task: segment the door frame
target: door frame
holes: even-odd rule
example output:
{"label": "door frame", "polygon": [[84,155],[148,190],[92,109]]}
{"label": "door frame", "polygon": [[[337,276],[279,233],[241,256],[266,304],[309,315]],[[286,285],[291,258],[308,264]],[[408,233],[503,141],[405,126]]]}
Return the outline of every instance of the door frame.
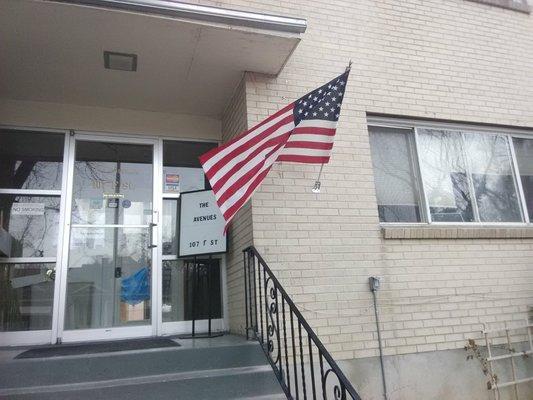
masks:
{"label": "door frame", "polygon": [[59,269],[56,273],[56,285],[58,285],[57,298],[54,304],[55,325],[53,325],[52,338],[52,343],[71,342],[77,342],[91,340],[107,340],[142,337],[157,336],[160,322],[160,291],[158,284],[160,277],[159,240],[156,247],[152,248],[151,255],[151,324],[140,326],[68,330],[64,326],[66,306],[67,281],[71,226],[74,170],[76,148],[76,142],[82,141],[91,142],[101,142],[151,145],[153,154],[152,163],[153,178],[152,187],[152,221],[154,225],[153,238],[159,238],[160,227],[161,179],[161,168],[162,162],[159,158],[161,153],[159,150],[160,142],[154,138],[127,135],[80,131],[71,131],[68,155],[67,169],[68,173],[65,200],[66,205],[64,211],[64,225]]}

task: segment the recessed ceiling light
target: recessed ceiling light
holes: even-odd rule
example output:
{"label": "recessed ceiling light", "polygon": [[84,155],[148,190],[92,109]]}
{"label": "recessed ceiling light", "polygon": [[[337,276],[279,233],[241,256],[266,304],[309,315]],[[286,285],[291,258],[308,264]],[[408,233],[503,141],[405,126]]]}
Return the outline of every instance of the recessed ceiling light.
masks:
{"label": "recessed ceiling light", "polygon": [[137,71],[137,54],[129,54],[116,52],[104,51],[104,65],[106,69],[118,70],[123,71]]}

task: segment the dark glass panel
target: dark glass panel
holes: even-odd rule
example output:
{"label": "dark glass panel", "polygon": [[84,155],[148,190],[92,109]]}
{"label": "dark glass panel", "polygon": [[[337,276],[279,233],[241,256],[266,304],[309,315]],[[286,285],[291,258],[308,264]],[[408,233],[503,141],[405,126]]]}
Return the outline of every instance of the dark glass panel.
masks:
{"label": "dark glass panel", "polygon": [[199,156],[213,148],[217,147],[216,143],[181,141],[164,141],[163,150],[163,189],[165,193],[176,193],[208,189],[210,188],[209,183],[205,177],[199,161]]}
{"label": "dark glass panel", "polygon": [[191,320],[194,314],[198,320],[209,318],[209,306],[211,306],[211,317],[215,319],[222,318],[221,268],[219,259],[212,259],[209,267],[209,259],[198,259],[199,268],[198,280],[196,279],[193,260],[177,260],[163,261],[163,322]]}
{"label": "dark glass panel", "polygon": [[64,144],[64,134],[41,133],[13,130],[0,130],[0,188],[22,189],[61,190]]}

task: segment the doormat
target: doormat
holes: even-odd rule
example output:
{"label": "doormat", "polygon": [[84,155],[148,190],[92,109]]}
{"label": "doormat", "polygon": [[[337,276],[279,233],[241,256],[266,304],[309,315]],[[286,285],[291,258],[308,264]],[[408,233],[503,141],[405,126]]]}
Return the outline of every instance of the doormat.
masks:
{"label": "doormat", "polygon": [[64,356],[89,354],[138,350],[174,347],[181,346],[171,338],[149,338],[147,339],[119,340],[113,341],[98,342],[79,344],[68,344],[34,348],[26,351],[16,356],[15,359],[40,358],[44,358]]}

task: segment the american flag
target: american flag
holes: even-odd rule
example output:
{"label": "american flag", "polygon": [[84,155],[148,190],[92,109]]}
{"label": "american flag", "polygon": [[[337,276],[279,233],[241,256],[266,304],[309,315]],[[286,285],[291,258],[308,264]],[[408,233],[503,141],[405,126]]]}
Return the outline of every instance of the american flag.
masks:
{"label": "american flag", "polygon": [[328,163],[331,155],[334,137],[349,73],[348,68],[345,73],[302,97],[226,143],[200,156],[200,162],[211,185],[227,227],[232,218],[253,194],[276,161],[318,164]]}

